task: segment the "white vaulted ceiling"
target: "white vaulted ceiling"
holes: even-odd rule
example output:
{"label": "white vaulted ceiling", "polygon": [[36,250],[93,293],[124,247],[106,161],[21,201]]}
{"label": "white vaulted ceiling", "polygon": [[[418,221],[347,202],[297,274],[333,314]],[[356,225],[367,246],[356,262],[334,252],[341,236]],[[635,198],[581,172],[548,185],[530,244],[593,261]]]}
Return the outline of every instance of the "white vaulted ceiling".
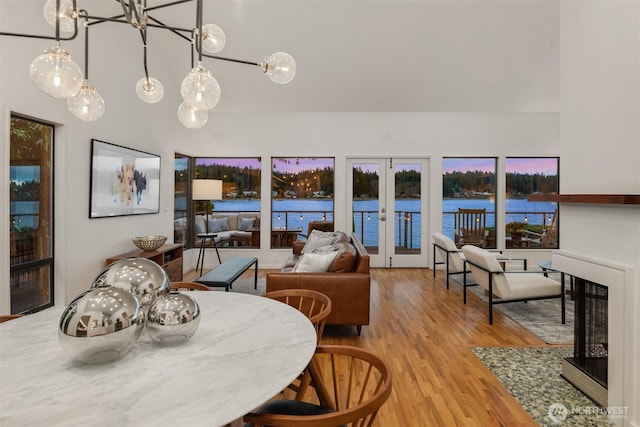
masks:
{"label": "white vaulted ceiling", "polygon": [[[225,1],[204,0],[204,23],[213,22],[222,27],[227,35],[227,46],[220,55],[257,62],[278,49],[292,54],[297,62],[297,76],[291,84],[282,86],[273,83],[256,67],[205,59],[205,64],[219,81],[222,91],[221,100],[216,110],[221,112],[270,111],[302,112],[527,111],[553,112],[559,109],[558,3],[554,1],[427,1],[409,1],[241,0]],[[121,24],[105,23],[91,28],[90,79],[99,90],[102,84],[115,79],[128,91],[142,75],[142,49],[140,37],[133,28]],[[190,67],[189,44],[168,32],[149,30],[149,70],[164,83],[166,92],[176,92]],[[2,31],[30,30],[37,33],[54,34],[41,16],[42,0],[0,0],[0,27]],[[170,8],[152,14],[167,24],[190,28],[195,25],[195,2]],[[78,4],[92,14],[117,15],[121,10],[117,2],[109,0],[78,0]],[[51,43],[43,40],[20,39],[26,49],[32,49],[35,56]],[[80,65],[83,61],[82,36],[66,45]],[[161,2],[149,1],[152,6]]]}

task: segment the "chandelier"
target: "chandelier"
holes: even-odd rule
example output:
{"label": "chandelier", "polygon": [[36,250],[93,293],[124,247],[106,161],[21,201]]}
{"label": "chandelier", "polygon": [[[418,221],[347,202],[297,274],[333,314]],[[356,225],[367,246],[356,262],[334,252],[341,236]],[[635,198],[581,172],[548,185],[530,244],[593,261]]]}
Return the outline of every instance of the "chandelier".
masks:
{"label": "chandelier", "polygon": [[[180,90],[183,100],[177,110],[179,121],[188,128],[200,128],[207,123],[209,111],[218,104],[220,97],[220,85],[203,64],[203,57],[256,66],[274,82],[280,84],[289,83],[295,76],[296,64],[292,56],[284,52],[276,52],[259,62],[244,61],[215,55],[223,50],[226,43],[225,33],[217,24],[202,24],[203,0],[178,0],[154,6],[148,7],[147,0],[113,0],[121,6],[122,14],[110,17],[90,15],[86,10],[78,8],[77,0],[47,0],[44,6],[44,17],[55,30],[55,36],[0,32],[1,35],[55,40],[55,44],[31,62],[29,76],[40,90],[53,97],[65,99],[67,107],[79,120],[94,121],[101,117],[105,110],[105,103],[102,97],[88,81],[89,27],[109,21],[128,24],[140,33],[143,47],[143,61],[144,75],[136,84],[136,94],[143,102],[156,103],[162,99],[164,92],[163,83],[150,76],[147,65],[147,31],[152,28],[165,29],[189,42],[191,49],[191,70],[182,82]],[[165,24],[151,15],[152,11],[196,1],[196,22],[194,28],[182,28]],[[84,25],[84,73],[68,52],[61,47],[61,42],[75,39],[78,35],[79,21]]]}

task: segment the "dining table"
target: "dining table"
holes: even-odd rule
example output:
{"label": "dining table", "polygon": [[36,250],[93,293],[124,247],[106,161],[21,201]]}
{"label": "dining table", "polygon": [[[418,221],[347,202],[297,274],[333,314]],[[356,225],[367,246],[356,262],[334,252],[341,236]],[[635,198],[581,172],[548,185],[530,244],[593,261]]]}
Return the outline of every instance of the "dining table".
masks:
{"label": "dining table", "polygon": [[241,417],[276,395],[303,371],[312,358],[316,345],[316,332],[308,318],[287,304],[255,295],[214,291],[185,291],[197,301],[201,311],[201,319],[195,334],[179,345],[161,345],[152,340],[145,329],[130,351],[117,360],[101,364],[84,364],[73,359],[64,351],[58,340],[58,326],[64,307],[53,307],[0,324],[0,426],[223,426]]}

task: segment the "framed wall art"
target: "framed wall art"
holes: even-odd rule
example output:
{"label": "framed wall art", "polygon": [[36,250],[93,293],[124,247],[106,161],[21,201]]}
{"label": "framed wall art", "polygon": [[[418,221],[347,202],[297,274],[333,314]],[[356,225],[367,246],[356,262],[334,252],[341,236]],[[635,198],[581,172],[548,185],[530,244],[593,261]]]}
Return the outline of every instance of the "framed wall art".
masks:
{"label": "framed wall art", "polygon": [[91,173],[90,192],[90,218],[99,218],[131,215],[154,214],[159,213],[160,197],[160,156],[93,139],[92,140]]}

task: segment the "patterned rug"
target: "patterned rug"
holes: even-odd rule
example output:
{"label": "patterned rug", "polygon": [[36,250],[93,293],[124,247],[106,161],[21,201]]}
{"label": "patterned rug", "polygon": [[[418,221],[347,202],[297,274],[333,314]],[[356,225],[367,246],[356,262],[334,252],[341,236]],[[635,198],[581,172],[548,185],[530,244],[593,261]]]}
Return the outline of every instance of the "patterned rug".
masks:
{"label": "patterned rug", "polygon": [[471,349],[540,426],[582,427],[590,426],[595,427],[614,425],[596,404],[560,376],[561,364],[564,358],[572,355],[572,349],[563,347],[549,347],[545,348],[527,347],[508,348],[500,347],[481,347]]}
{"label": "patterned rug", "polygon": [[[526,303],[522,302],[518,302],[494,305],[494,310],[498,311],[511,319],[535,335],[548,344],[573,344],[574,322],[574,302],[567,296],[565,309],[566,317],[566,324],[561,324],[561,299],[555,299],[530,301]],[[467,287],[467,292],[476,295],[488,304],[488,299],[484,294],[484,290],[478,286]],[[467,275],[467,284],[475,283],[471,275]],[[462,276],[458,280],[457,276],[454,280],[462,284]]]}

